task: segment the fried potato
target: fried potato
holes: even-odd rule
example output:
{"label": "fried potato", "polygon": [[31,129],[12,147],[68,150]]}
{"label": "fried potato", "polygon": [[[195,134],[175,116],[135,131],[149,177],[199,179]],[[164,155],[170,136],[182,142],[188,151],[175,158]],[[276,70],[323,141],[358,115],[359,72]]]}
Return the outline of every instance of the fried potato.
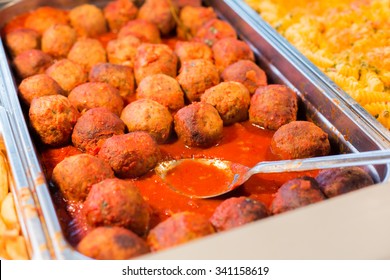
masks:
{"label": "fried potato", "polygon": [[18,237],[11,238],[7,240],[6,241],[5,248],[7,253],[11,259],[16,260],[25,260],[29,259],[25,242],[24,237],[20,236],[16,236]]}
{"label": "fried potato", "polygon": [[20,227],[18,222],[17,215],[15,209],[14,200],[11,192],[9,192],[3,201],[1,207],[1,215],[8,229],[17,229]]}
{"label": "fried potato", "polygon": [[4,200],[7,195],[9,191],[9,190],[8,169],[6,157],[2,151],[0,151],[0,203]]}

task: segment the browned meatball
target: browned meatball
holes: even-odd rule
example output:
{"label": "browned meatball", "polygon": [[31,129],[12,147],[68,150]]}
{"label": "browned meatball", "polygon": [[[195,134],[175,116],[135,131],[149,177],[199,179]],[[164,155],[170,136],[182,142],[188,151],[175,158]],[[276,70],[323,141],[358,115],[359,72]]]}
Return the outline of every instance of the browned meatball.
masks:
{"label": "browned meatball", "polygon": [[25,21],[25,27],[36,30],[41,34],[49,27],[55,24],[68,24],[69,18],[66,11],[52,7],[44,6],[45,7],[40,7],[31,12],[27,17]]}
{"label": "browned meatball", "polygon": [[33,99],[29,111],[29,117],[32,128],[38,136],[42,143],[53,146],[58,146],[66,144],[70,141],[73,128],[79,116],[79,114],[66,97],[61,95],[48,95]]}
{"label": "browned meatball", "polygon": [[136,18],[138,11],[137,6],[130,0],[116,0],[108,3],[104,8],[103,12],[111,31],[117,32],[129,21]]}
{"label": "browned meatball", "polygon": [[118,38],[121,38],[130,35],[134,36],[140,39],[142,42],[147,43],[157,44],[161,43],[161,37],[160,32],[158,28],[155,24],[142,19],[137,19],[129,21],[125,26],[122,27],[118,33]]}
{"label": "browned meatball", "polygon": [[94,37],[102,34],[107,32],[107,24],[105,18],[101,9],[91,4],[82,4],[84,5],[79,5],[70,10],[69,14],[70,22],[72,26],[76,31],[79,36],[84,37]]}
{"label": "browned meatball", "polygon": [[273,214],[278,214],[304,206],[321,201],[326,199],[324,195],[319,188],[318,184],[314,178],[308,177],[302,177],[300,178],[292,179],[281,186],[275,195],[274,199],[271,205],[271,210]]}
{"label": "browned meatball", "polygon": [[357,167],[347,167],[343,168],[339,168],[324,170],[319,173],[316,178],[320,188],[325,195],[329,198],[352,191],[357,190],[364,187],[369,186],[375,184],[372,178],[363,168]]}
{"label": "browned meatball", "polygon": [[174,117],[174,128],[179,138],[183,141],[186,146],[206,148],[217,144],[222,139],[223,133],[223,122],[216,109],[212,105],[201,102],[195,102],[179,110]]}
{"label": "browned meatball", "polygon": [[208,219],[202,215],[190,212],[182,212],[172,215],[171,217],[160,223],[150,231],[147,238],[147,242],[152,251],[158,251],[179,245],[214,233],[215,231]]}
{"label": "browned meatball", "polygon": [[74,43],[76,42],[77,38],[77,33],[73,28],[68,25],[61,24],[57,24],[50,27],[43,33],[42,38],[42,50],[47,53],[54,57],[59,58],[66,57]]}
{"label": "browned meatball", "polygon": [[236,82],[222,82],[217,85],[206,90],[204,94],[201,97],[201,101],[208,103],[214,106],[217,110],[219,114],[223,121],[224,125],[230,125],[237,122],[245,121],[248,117],[248,110],[250,102],[250,96],[249,92],[245,86],[240,83]]}
{"label": "browned meatball", "polygon": [[100,260],[123,260],[133,258],[147,253],[150,251],[145,241],[129,230],[118,227],[99,227],[89,232],[80,242],[77,247],[78,251],[88,257]]}
{"label": "browned meatball", "polygon": [[84,202],[82,210],[88,224],[94,227],[105,226],[117,226],[126,228],[141,236],[145,234],[149,228],[150,214],[148,205],[143,198],[139,190],[132,181],[124,180],[114,178],[112,179],[107,179],[93,185]]}
{"label": "browned meatball", "polygon": [[200,41],[205,43],[211,47],[213,46],[215,42],[224,38],[237,38],[237,34],[235,30],[228,22],[218,19],[211,19],[201,26],[198,30],[194,38],[195,41]]}
{"label": "browned meatball", "polygon": [[87,72],[85,72],[82,66],[77,63],[67,59],[62,59],[57,61],[46,70],[46,74],[55,80],[61,87],[65,91],[67,96],[75,87],[86,82],[88,77]]}
{"label": "browned meatball", "polygon": [[109,63],[122,64],[134,68],[134,62],[137,50],[141,43],[141,42],[136,36],[128,35],[123,37],[109,41],[106,48]]}
{"label": "browned meatball", "polygon": [[135,93],[134,90],[135,85],[134,76],[132,68],[128,66],[123,65],[119,65],[108,63],[100,63],[93,66],[89,74],[89,80],[92,82],[104,82],[109,84],[118,90],[125,104],[130,103],[134,98]]}
{"label": "browned meatball", "polygon": [[217,41],[212,47],[213,55],[215,64],[222,74],[223,70],[230,65],[240,60],[247,60],[254,61],[254,54],[247,43],[243,41],[239,40],[235,38],[231,38],[227,37]]}
{"label": "browned meatball", "polygon": [[191,38],[196,35],[197,31],[207,22],[212,19],[216,19],[217,15],[212,7],[203,7],[185,6],[180,10],[179,17],[182,24],[177,26],[177,34],[178,38],[182,39],[187,40]]}
{"label": "browned meatball", "polygon": [[235,197],[224,200],[216,209],[210,219],[210,221],[214,227],[218,231],[222,231],[227,230],[264,218],[269,215],[268,210],[264,204],[248,197]]}
{"label": "browned meatball", "polygon": [[5,43],[12,56],[16,56],[23,52],[27,50],[34,49],[40,49],[41,43],[41,36],[39,32],[33,29],[24,28],[20,28],[5,34]]}
{"label": "browned meatball", "polygon": [[137,88],[137,98],[144,98],[151,99],[163,105],[173,112],[185,106],[184,105],[184,94],[178,82],[173,78],[167,75],[163,74],[155,74],[145,77],[140,83]]}
{"label": "browned meatball", "polygon": [[249,91],[252,96],[257,88],[261,86],[267,86],[267,78],[265,72],[257,65],[253,61],[249,60],[240,60],[226,67],[222,72],[221,77],[223,81],[234,81],[239,82],[246,86]]}
{"label": "browned meatball", "polygon": [[175,48],[174,51],[175,53],[178,57],[181,63],[188,60],[199,59],[204,59],[209,60],[213,63],[213,56],[211,48],[207,45],[201,42],[179,41],[175,44]]}
{"label": "browned meatball", "polygon": [[200,7],[202,4],[202,0],[172,0],[173,3],[179,8],[184,8],[186,6]]}
{"label": "browned meatball", "polygon": [[157,143],[162,143],[166,142],[169,137],[171,133],[173,123],[173,119],[170,112],[166,107],[162,105],[157,102],[150,99],[140,99],[127,105],[122,111],[121,118],[126,125],[129,132],[138,131],[146,131],[154,138]]}
{"label": "browned meatball", "polygon": [[82,151],[93,155],[97,155],[102,145],[106,139],[114,135],[124,134],[125,129],[125,125],[121,119],[116,115],[107,109],[102,107],[97,108],[93,108],[89,110],[78,119],[73,131],[72,136],[72,141],[73,145]]}
{"label": "browned meatball", "polygon": [[69,52],[67,57],[68,59],[77,63],[83,66],[85,71],[89,71],[92,67],[94,65],[98,63],[102,63],[107,62],[106,51],[101,43],[97,39],[87,38],[81,38],[76,41],[73,45]]}
{"label": "browned meatball", "polygon": [[179,74],[176,78],[183,90],[187,99],[191,102],[195,101],[199,101],[202,94],[209,88],[218,84],[220,80],[218,70],[214,64],[208,60],[202,59],[198,59],[194,60],[184,61],[179,70]]}
{"label": "browned meatball", "polygon": [[44,73],[47,68],[54,62],[51,56],[47,54],[40,50],[31,49],[25,51],[21,53],[15,57],[13,63],[16,71],[19,77],[23,79],[35,75]]}
{"label": "browned meatball", "polygon": [[327,134],[322,129],[311,122],[305,121],[293,121],[280,127],[275,133],[271,140],[271,149],[273,153],[283,159],[291,159],[306,158],[318,156],[324,156],[329,154],[331,149]]}
{"label": "browned meatball", "polygon": [[98,154],[100,158],[108,162],[117,176],[121,178],[134,178],[145,174],[155,167],[160,158],[160,151],[158,145],[149,133],[141,131],[137,131],[122,135],[116,135],[106,140]]}
{"label": "browned meatball", "polygon": [[29,107],[33,99],[38,97],[50,95],[54,95],[58,94],[65,95],[65,92],[54,79],[45,74],[36,74],[38,75],[31,76],[25,79],[23,79],[18,88],[20,97],[23,102]]}
{"label": "browned meatball", "polygon": [[286,86],[284,85],[278,85],[270,85],[258,88],[253,96],[252,95],[249,111],[249,119],[251,123],[255,124],[267,129],[276,130],[280,128],[283,125],[296,120],[297,119],[298,105],[298,99],[296,93]]}
{"label": "browned meatball", "polygon": [[155,24],[159,29],[162,35],[166,35],[170,33],[174,29],[176,25],[176,21],[175,21],[171,10],[176,8],[173,3],[169,0],[146,0],[144,4],[140,7],[137,18],[145,20]]}
{"label": "browned meatball", "polygon": [[70,93],[68,97],[69,100],[74,107],[77,108],[79,112],[83,113],[91,108],[102,107],[106,108],[115,114],[119,116],[120,115],[124,105],[123,100],[119,93],[117,89],[106,83],[96,82],[89,82],[80,85],[73,89]]}
{"label": "browned meatball", "polygon": [[149,75],[156,74],[165,74],[172,77],[176,77],[177,71],[177,65],[178,61],[177,57],[171,49],[167,45],[161,44],[142,44],[138,47],[135,59],[134,67],[134,71],[137,84],[139,84],[143,78]]}
{"label": "browned meatball", "polygon": [[97,157],[87,154],[79,154],[67,157],[55,166],[53,170],[52,179],[53,183],[59,188],[65,199],[70,200],[83,202],[87,196],[92,186],[93,185],[108,178],[114,178],[114,172],[107,163]]}

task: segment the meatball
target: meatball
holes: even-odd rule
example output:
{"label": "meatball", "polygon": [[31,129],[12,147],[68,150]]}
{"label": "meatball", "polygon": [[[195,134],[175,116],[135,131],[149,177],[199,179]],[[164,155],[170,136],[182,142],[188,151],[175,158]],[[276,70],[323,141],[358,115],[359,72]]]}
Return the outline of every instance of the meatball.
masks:
{"label": "meatball", "polygon": [[78,86],[71,91],[68,98],[75,108],[77,108],[79,112],[83,113],[91,108],[102,107],[106,108],[115,114],[119,116],[120,115],[124,105],[123,100],[118,90],[110,85],[106,83],[96,82],[88,82]]}
{"label": "meatball", "polygon": [[138,85],[144,77],[149,75],[156,74],[165,74],[172,77],[176,77],[177,71],[177,64],[178,60],[177,57],[171,49],[167,45],[161,44],[142,44],[138,47],[135,59],[134,68],[135,78]]}
{"label": "meatball", "polygon": [[216,109],[212,105],[201,102],[195,102],[179,110],[174,117],[174,128],[179,138],[183,141],[186,146],[206,148],[217,144],[222,139],[223,133],[223,122]]}
{"label": "meatball", "polygon": [[196,59],[204,59],[209,60],[213,63],[213,56],[211,48],[207,45],[201,42],[179,41],[175,44],[175,48],[174,51],[177,56],[182,64],[185,61]]}
{"label": "meatball", "polygon": [[161,43],[161,37],[160,32],[158,28],[155,24],[142,19],[137,19],[129,21],[125,26],[122,27],[118,33],[118,38],[121,38],[130,35],[134,36],[138,38],[144,43],[148,43],[157,44]]}
{"label": "meatball", "polygon": [[212,7],[205,7],[197,6],[199,7],[189,6],[185,6],[180,10],[179,17],[182,24],[177,26],[177,34],[178,38],[182,39],[187,40],[195,36],[197,32],[204,24],[210,20],[218,18]]}
{"label": "meatball", "polygon": [[250,103],[250,96],[249,92],[245,86],[240,83],[236,82],[222,82],[217,85],[206,90],[204,94],[201,97],[201,101],[208,103],[214,106],[217,110],[220,116],[223,121],[224,125],[230,125],[237,122],[245,121],[248,117],[248,110]]}
{"label": "meatball", "polygon": [[45,74],[36,74],[38,75],[31,76],[27,78],[23,79],[18,88],[20,97],[24,104],[28,105],[29,107],[33,99],[38,97],[50,95],[54,95],[58,94],[65,95],[65,92],[55,80]]}
{"label": "meatball", "polygon": [[131,0],[116,0],[108,3],[104,8],[103,12],[107,22],[112,32],[117,32],[129,21],[136,18],[138,12],[138,8],[135,5]]}
{"label": "meatball", "polygon": [[140,99],[127,105],[122,111],[121,118],[126,125],[129,132],[138,131],[143,131],[147,132],[154,138],[157,143],[163,143],[167,141],[171,133],[173,121],[171,114],[167,108],[157,102],[150,99]]}
{"label": "meatball", "polygon": [[308,177],[303,177],[290,180],[281,186],[275,195],[274,199],[271,205],[271,212],[274,214],[278,214],[304,206],[321,201],[326,199],[324,195],[319,188],[318,184],[314,178]]}
{"label": "meatball", "polygon": [[133,258],[147,253],[150,251],[145,241],[129,230],[118,227],[98,227],[89,232],[80,242],[77,247],[78,251],[88,257],[100,260],[123,260]]}
{"label": "meatball", "polygon": [[51,26],[55,24],[69,24],[69,18],[66,11],[52,7],[44,6],[45,7],[40,7],[31,12],[27,17],[25,21],[25,27],[28,28],[33,29],[37,31],[41,34],[47,29]]}
{"label": "meatball", "polygon": [[136,92],[139,99],[144,98],[151,99],[165,106],[172,112],[176,111],[183,107],[184,107],[184,94],[178,82],[173,78],[167,75],[163,74],[155,74],[145,77],[140,83],[137,88]]}
{"label": "meatball", "polygon": [[211,19],[201,26],[198,30],[194,38],[195,41],[200,41],[205,43],[211,47],[219,40],[225,38],[237,38],[237,34],[235,30],[228,22],[218,19]]}
{"label": "meatball", "polygon": [[11,55],[14,57],[27,50],[34,49],[40,49],[41,45],[41,36],[39,32],[33,29],[24,28],[20,28],[5,34],[5,43],[9,50]]}
{"label": "meatball", "polygon": [[54,62],[51,56],[47,54],[40,50],[31,49],[25,51],[21,53],[15,57],[13,63],[16,71],[19,77],[23,79],[35,75],[44,73],[47,68]]}
{"label": "meatball", "polygon": [[215,64],[222,74],[223,70],[230,65],[240,60],[247,60],[254,61],[254,54],[247,43],[243,41],[233,38],[228,37],[217,41],[212,47],[213,55]]}
{"label": "meatball", "polygon": [[173,3],[179,8],[184,8],[186,6],[200,7],[202,4],[202,0],[172,0]]}
{"label": "meatball", "polygon": [[210,221],[214,227],[218,231],[222,231],[227,230],[264,218],[269,215],[268,210],[264,204],[248,197],[234,197],[225,200],[216,208],[210,219]]}
{"label": "meatball", "polygon": [[77,39],[77,34],[75,30],[71,27],[67,25],[57,24],[50,27],[43,33],[42,38],[42,50],[47,53],[54,57],[59,58],[65,58],[69,52],[71,48]]}
{"label": "meatball", "polygon": [[143,198],[139,190],[132,181],[124,180],[114,178],[112,179],[106,179],[93,185],[90,190],[83,205],[83,214],[85,215],[87,223],[93,227],[106,226],[117,226],[126,228],[141,236],[148,232],[150,216],[148,205]]}
{"label": "meatball", "polygon": [[[174,29],[176,25],[176,21],[175,21],[171,10],[176,8],[174,4],[169,0],[146,0],[144,4],[140,7],[137,18],[145,20],[155,24],[160,31],[162,35],[167,35]],[[173,7],[170,6],[173,5]]]}
{"label": "meatball", "polygon": [[277,130],[283,125],[297,120],[298,104],[298,99],[296,93],[286,86],[284,85],[278,85],[270,85],[258,88],[253,96],[252,96],[250,104],[249,115],[250,122],[267,129],[273,130]]}
{"label": "meatball", "polygon": [[213,227],[206,217],[202,216],[202,215],[190,212],[179,212],[159,224],[151,230],[147,237],[147,242],[151,249],[151,251],[158,251],[182,244],[214,233],[215,231]]}
{"label": "meatball", "polygon": [[81,38],[76,41],[73,45],[69,52],[67,57],[68,59],[77,63],[83,66],[85,71],[89,71],[94,64],[107,62],[106,51],[101,43],[97,39],[87,38]]}
{"label": "meatball", "polygon": [[329,198],[352,191],[357,190],[364,187],[369,186],[375,184],[372,178],[363,168],[357,167],[347,167],[345,168],[339,168],[323,170],[317,175],[316,179],[319,184],[319,187],[325,195]]}
{"label": "meatball", "polygon": [[115,135],[105,141],[99,152],[98,156],[109,164],[119,178],[134,178],[145,174],[156,166],[160,158],[160,151],[158,145],[149,133],[141,131],[137,131],[122,135]]}
{"label": "meatball", "polygon": [[108,60],[111,63],[125,65],[134,68],[134,62],[137,50],[141,43],[141,42],[136,36],[128,35],[123,37],[109,41],[106,48]]}
{"label": "meatball", "polygon": [[53,64],[46,70],[46,74],[55,80],[61,87],[65,91],[67,95],[76,87],[86,82],[88,77],[87,73],[84,70],[82,66],[77,63],[67,59],[62,59],[57,61]]}
{"label": "meatball", "polygon": [[267,78],[265,72],[251,60],[240,60],[226,67],[221,74],[221,79],[224,81],[234,81],[239,82],[246,86],[252,96],[257,88],[263,86],[267,86]]}
{"label": "meatball", "polygon": [[77,121],[72,134],[72,141],[73,145],[82,151],[93,155],[97,155],[104,141],[114,135],[124,134],[125,129],[125,125],[119,117],[107,109],[102,107],[92,108],[82,115]]}
{"label": "meatball", "polygon": [[327,134],[322,129],[311,122],[305,121],[293,121],[280,127],[275,133],[271,140],[271,151],[282,159],[293,159],[306,158],[318,156],[324,156],[329,154],[331,149]]}
{"label": "meatball", "polygon": [[131,102],[134,98],[135,93],[134,76],[132,68],[128,66],[123,65],[119,65],[107,63],[101,63],[93,66],[89,74],[89,81],[94,82],[104,82],[109,84],[118,90],[121,97],[126,104]]}
{"label": "meatball", "polygon": [[66,97],[61,95],[48,95],[33,99],[29,111],[29,117],[31,125],[34,131],[38,136],[42,143],[53,146],[58,146],[67,144],[70,140],[73,129],[79,116],[79,114]]}
{"label": "meatball", "polygon": [[95,6],[91,4],[82,4],[84,5],[79,5],[70,10],[69,14],[70,22],[72,26],[80,37],[95,37],[102,34],[107,32],[107,24],[104,16],[102,10]]}
{"label": "meatball", "polygon": [[66,200],[79,201],[83,202],[86,198],[92,186],[97,183],[106,179],[115,177],[113,171],[107,163],[97,157],[87,154],[79,154],[67,157],[54,167],[52,175],[52,182],[58,187]]}

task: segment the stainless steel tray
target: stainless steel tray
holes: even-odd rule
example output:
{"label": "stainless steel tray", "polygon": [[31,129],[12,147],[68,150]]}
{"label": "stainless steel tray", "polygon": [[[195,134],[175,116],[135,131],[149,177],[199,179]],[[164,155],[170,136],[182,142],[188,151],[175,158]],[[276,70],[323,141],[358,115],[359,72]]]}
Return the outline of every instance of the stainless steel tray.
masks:
{"label": "stainless steel tray", "polygon": [[[268,73],[269,83],[285,83],[297,91],[301,100],[302,112],[326,131],[331,138],[332,146],[342,152],[358,152],[390,148],[390,144],[365,118],[358,114],[346,103],[336,93],[329,84],[318,76],[307,64],[303,63],[304,59],[299,54],[295,53],[278,38],[270,34],[267,25],[257,21],[245,7],[233,1],[209,0],[204,3],[211,6],[216,10],[220,17],[230,22],[236,29],[241,38],[249,43],[256,54],[257,62]],[[38,209],[42,219],[31,220],[27,215],[24,221],[26,232],[30,237],[30,243],[37,244],[33,250],[38,258],[73,259],[86,259],[68,244],[61,229],[49,192],[47,183],[30,136],[18,98],[16,85],[2,44],[0,42],[0,65],[1,73],[0,80],[1,104],[4,109],[4,118],[9,125],[10,129],[7,151],[11,159],[11,163],[15,178],[21,178],[22,182],[16,182],[17,188],[25,188],[33,194],[31,203]],[[219,244],[233,233],[241,236],[240,240],[245,240],[254,242],[253,227],[265,227],[267,232],[273,228],[266,225],[285,219],[279,226],[288,233],[291,222],[288,217],[299,214],[287,213],[279,216],[272,217],[226,233],[221,233],[162,253],[146,255],[142,258],[171,258],[180,257],[193,258],[197,256],[201,258],[207,258],[207,246],[214,244]],[[49,5],[61,8],[69,8],[87,1],[73,1],[57,0],[53,1],[33,0],[31,1],[15,1],[5,6],[0,12],[0,28],[14,16],[28,11],[41,5]],[[372,174],[378,182],[389,182],[389,165],[379,165],[372,167]],[[341,200],[337,198],[306,207],[292,212],[310,214],[318,207],[332,209],[334,203]],[[226,253],[226,247],[215,253],[214,258],[225,258],[232,255]],[[88,1],[91,3],[99,5],[108,1]],[[359,195],[354,203],[359,204],[364,202]],[[47,251],[37,250],[39,246],[49,249]],[[353,197],[357,194],[347,194],[342,197]],[[369,191],[364,189],[356,192],[360,194]],[[317,217],[326,220],[327,216]],[[203,250],[203,254],[194,254]],[[238,258],[246,258],[242,254]],[[269,251],[269,257],[274,256]],[[313,225],[308,224],[308,229]],[[175,256],[178,251],[182,252]]]}

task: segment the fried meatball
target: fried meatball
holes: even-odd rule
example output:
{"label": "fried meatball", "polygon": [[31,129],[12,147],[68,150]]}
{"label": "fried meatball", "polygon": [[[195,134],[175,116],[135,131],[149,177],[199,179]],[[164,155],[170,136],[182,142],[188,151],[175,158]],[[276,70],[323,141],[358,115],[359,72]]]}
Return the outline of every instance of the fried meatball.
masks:
{"label": "fried meatball", "polygon": [[41,34],[47,29],[51,26],[55,24],[69,24],[69,18],[66,11],[52,7],[44,6],[45,7],[40,7],[31,12],[27,17],[25,21],[25,27],[28,28],[33,29],[37,31]]}
{"label": "fried meatball", "polygon": [[100,63],[93,66],[89,74],[89,81],[94,82],[104,82],[109,84],[118,90],[120,95],[125,103],[130,103],[133,98],[135,94],[134,89],[135,85],[134,76],[132,68],[128,66],[108,63]]}
{"label": "fried meatball", "polygon": [[251,99],[249,111],[249,118],[250,122],[267,129],[273,130],[277,130],[283,125],[297,120],[298,104],[298,99],[296,93],[288,87],[284,85],[279,85],[275,84],[262,87],[259,87]]}
{"label": "fried meatball", "polygon": [[208,219],[202,215],[190,212],[180,212],[171,216],[171,217],[160,223],[150,231],[147,237],[147,243],[150,247],[152,251],[158,251],[182,244],[214,233],[215,231]]}
{"label": "fried meatball", "polygon": [[41,45],[41,34],[37,31],[33,29],[24,28],[20,28],[5,34],[5,44],[10,52],[10,54],[14,57],[27,50],[34,49],[40,49]]}
{"label": "fried meatball", "polygon": [[280,127],[275,133],[271,140],[271,151],[282,159],[293,159],[306,158],[318,156],[324,156],[329,154],[331,149],[327,134],[322,129],[311,122],[305,121],[293,121]]}
{"label": "fried meatball", "polygon": [[[176,25],[176,21],[175,21],[171,10],[176,8],[174,4],[169,0],[146,0],[144,4],[140,7],[137,18],[145,20],[155,24],[160,31],[162,35],[166,35],[170,33],[174,29]],[[173,7],[170,6],[173,5]]]}
{"label": "fried meatball", "polygon": [[145,77],[140,83],[137,88],[136,93],[138,99],[144,98],[151,99],[165,106],[172,112],[176,111],[183,107],[184,107],[184,94],[177,80],[167,75],[163,74],[156,74]]}
{"label": "fried meatball", "polygon": [[148,43],[157,44],[161,43],[161,37],[160,32],[158,28],[155,24],[142,19],[136,19],[130,21],[118,31],[118,38],[121,38],[130,35],[134,36],[138,38],[144,43]]}
{"label": "fried meatball", "polygon": [[67,57],[68,59],[77,63],[83,66],[85,71],[89,71],[94,64],[107,62],[107,58],[106,51],[102,44],[97,39],[87,38],[81,38],[76,41],[73,45],[69,52]]}
{"label": "fried meatball", "polygon": [[110,85],[106,83],[96,82],[88,82],[78,86],[71,91],[68,97],[69,100],[74,107],[78,109],[79,112],[83,113],[91,108],[102,107],[106,108],[115,114],[119,116],[120,115],[124,105],[123,100],[118,90]]}
{"label": "fried meatball", "polygon": [[248,110],[250,102],[250,96],[249,92],[245,86],[240,83],[236,82],[222,82],[217,85],[206,90],[204,94],[201,97],[201,101],[208,103],[214,106],[217,110],[220,116],[223,121],[224,125],[230,125],[237,122],[245,121],[248,117]]}
{"label": "fried meatball", "polygon": [[84,202],[82,210],[88,224],[94,227],[105,226],[117,226],[126,228],[141,236],[145,234],[149,228],[150,214],[148,205],[143,198],[139,190],[132,181],[124,180],[115,178],[111,179],[106,179],[93,185],[92,186]]}
{"label": "fried meatball", "polygon": [[53,64],[46,70],[46,74],[55,80],[61,87],[65,91],[67,96],[75,87],[86,82],[88,77],[87,72],[85,72],[83,67],[77,63],[67,59],[62,59],[57,61]]}
{"label": "fried meatball", "polygon": [[214,227],[218,231],[222,231],[227,230],[264,218],[269,215],[267,207],[262,203],[248,197],[232,197],[222,202],[215,210],[210,219],[210,221]]}
{"label": "fried meatball", "polygon": [[89,232],[80,242],[77,246],[77,250],[82,254],[93,259],[104,260],[124,260],[140,256],[149,252],[149,248],[144,240],[129,230],[118,227],[98,227]]}
{"label": "fried meatball", "polygon": [[108,60],[111,63],[125,65],[134,68],[134,62],[137,50],[141,43],[141,42],[136,36],[128,35],[123,37],[109,41],[106,48]]}
{"label": "fried meatball", "polygon": [[73,145],[82,151],[93,155],[97,155],[104,141],[114,135],[124,134],[125,129],[125,125],[119,117],[107,109],[102,107],[93,108],[84,113],[76,122],[72,135],[72,141]]}
{"label": "fried meatball", "polygon": [[211,48],[207,45],[201,42],[182,41],[178,41],[175,45],[174,53],[175,52],[182,64],[185,61],[196,59],[204,59],[209,60],[213,63],[213,56]]}
{"label": "fried meatball", "polygon": [[29,107],[33,99],[38,97],[50,95],[54,95],[58,94],[65,95],[65,92],[55,80],[45,74],[36,74],[38,75],[31,76],[22,80],[18,87],[19,95],[24,104],[28,105]]}
{"label": "fried meatball", "polygon": [[42,143],[53,146],[58,146],[67,144],[70,140],[73,129],[79,116],[79,114],[66,97],[61,95],[48,95],[33,99],[29,111],[29,116],[30,124]]}
{"label": "fried meatball", "polygon": [[130,0],[116,0],[110,2],[104,7],[103,12],[110,29],[113,32],[117,32],[129,21],[136,18],[138,11],[137,6]]}
{"label": "fried meatball", "polygon": [[141,131],[137,131],[122,135],[115,135],[105,141],[100,150],[98,156],[109,164],[119,178],[134,178],[146,174],[147,172],[155,167],[160,158],[160,151],[158,145],[149,133]]}
{"label": "fried meatball", "polygon": [[65,199],[70,200],[83,202],[86,198],[92,186],[97,183],[106,179],[115,177],[113,171],[108,164],[99,158],[88,154],[79,154],[67,157],[55,166],[53,170],[52,179],[53,183],[59,188]]}
{"label": "fried meatball", "polygon": [[271,212],[274,214],[278,214],[304,206],[321,201],[325,200],[326,198],[319,188],[318,184],[314,178],[308,177],[303,177],[290,180],[281,186],[275,195],[271,205]]}
{"label": "fried meatball", "polygon": [[186,97],[190,102],[199,101],[201,96],[207,89],[216,85],[220,82],[220,79],[218,70],[214,64],[208,60],[202,59],[196,59],[194,60],[184,61],[179,70],[179,74],[176,78],[182,88],[184,92]]}
{"label": "fried meatball", "polygon": [[217,144],[222,139],[223,133],[223,122],[216,109],[211,104],[200,102],[195,102],[185,107],[184,107],[177,112],[174,117],[174,128],[179,138],[183,141],[186,146],[206,148]]}
{"label": "fried meatball", "polygon": [[211,19],[201,26],[196,33],[195,37],[193,39],[196,41],[204,42],[211,47],[215,44],[214,43],[224,38],[237,38],[237,34],[235,30],[228,22],[218,19]]}
{"label": "fried meatball", "polygon": [[177,35],[179,39],[187,40],[195,36],[199,29],[207,22],[218,17],[212,7],[204,7],[184,6],[180,11],[179,16],[179,20],[180,18],[182,24],[177,26]]}
{"label": "fried meatball", "polygon": [[176,77],[177,71],[177,65],[178,61],[177,57],[171,49],[167,45],[161,44],[141,44],[137,49],[134,66],[135,79],[138,85],[144,77],[149,75],[156,74],[165,74],[172,77]]}
{"label": "fried meatball", "polygon": [[323,170],[317,175],[316,179],[319,184],[319,187],[325,195],[329,198],[333,197],[368,186],[375,184],[372,178],[363,168],[357,167],[346,167],[344,168],[339,168]]}
{"label": "fried meatball", "polygon": [[84,5],[79,5],[70,10],[69,14],[70,22],[72,26],[80,37],[95,37],[102,34],[107,32],[107,25],[106,20],[103,13],[101,9],[91,4],[82,4]]}
{"label": "fried meatball", "polygon": [[150,99],[140,99],[127,105],[123,110],[121,114],[121,120],[125,123],[127,127],[129,132],[139,131],[143,131],[147,132],[154,138],[157,143],[162,143],[166,142],[170,135],[172,130],[173,123],[173,119],[168,109],[164,106],[157,102]]}
{"label": "fried meatball", "polygon": [[257,65],[253,61],[249,60],[240,60],[226,67],[221,74],[221,79],[224,81],[234,81],[242,83],[249,91],[252,96],[257,88],[263,86],[267,86],[267,80],[266,73]]}
{"label": "fried meatball", "polygon": [[35,75],[44,73],[47,68],[54,62],[51,56],[47,54],[40,50],[35,49],[31,49],[23,52],[16,56],[13,61],[14,66],[17,73],[19,77],[23,79]]}
{"label": "fried meatball", "polygon": [[186,6],[200,7],[202,4],[202,0],[172,0],[173,3],[179,8],[184,8]]}
{"label": "fried meatball", "polygon": [[43,33],[42,38],[42,50],[47,53],[56,58],[65,58],[69,52],[71,48],[77,39],[77,33],[73,28],[68,25],[61,24],[57,24],[50,27]]}

